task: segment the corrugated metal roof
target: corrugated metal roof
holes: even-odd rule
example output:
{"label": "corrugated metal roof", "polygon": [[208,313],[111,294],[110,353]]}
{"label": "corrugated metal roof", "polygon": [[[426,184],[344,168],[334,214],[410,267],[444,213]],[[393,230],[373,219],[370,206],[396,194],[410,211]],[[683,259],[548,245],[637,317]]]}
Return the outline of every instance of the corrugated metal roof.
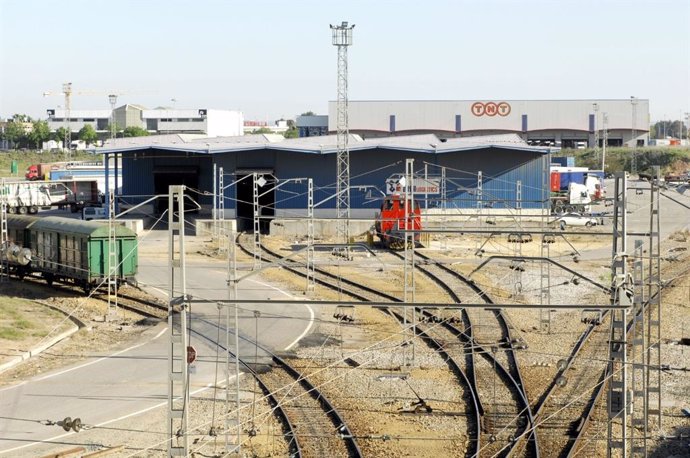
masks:
{"label": "corrugated metal roof", "polygon": [[[51,216],[40,218],[30,226],[32,230],[38,230],[55,231],[68,234],[74,234],[87,235],[93,238],[109,238],[109,229],[107,225],[90,221],[83,221],[74,219]],[[119,224],[115,226],[115,233],[116,237],[131,237],[136,238],[136,233],[129,229]]]}
{"label": "corrugated metal roof", "polygon": [[[157,149],[205,154],[249,150],[260,150],[287,151],[316,154],[331,154],[337,152],[337,136],[335,135],[289,139],[280,139],[280,136],[270,135],[253,135],[230,137],[199,137],[189,140],[179,134],[117,139],[96,150],[97,152],[106,154],[147,149]],[[516,134],[511,134],[442,139],[433,134],[375,138],[363,140],[359,135],[350,134],[348,146],[350,151],[381,149],[427,153],[440,153],[487,148],[512,149],[546,153],[549,148],[530,146]]]}

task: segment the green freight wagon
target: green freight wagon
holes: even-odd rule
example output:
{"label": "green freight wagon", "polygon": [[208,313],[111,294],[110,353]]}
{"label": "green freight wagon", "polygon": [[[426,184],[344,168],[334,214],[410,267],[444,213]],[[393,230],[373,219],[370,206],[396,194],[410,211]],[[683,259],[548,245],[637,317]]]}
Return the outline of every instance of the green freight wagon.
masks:
{"label": "green freight wagon", "polygon": [[[104,283],[108,275],[110,258],[109,241],[109,229],[108,224],[57,217],[43,217],[30,225],[31,249],[34,257],[31,262],[32,270],[40,272],[49,284],[54,280],[69,280],[84,289],[87,293]],[[134,231],[117,224],[114,228],[115,235],[116,257],[113,272],[114,279],[118,284],[134,281],[138,266],[137,237]]]}

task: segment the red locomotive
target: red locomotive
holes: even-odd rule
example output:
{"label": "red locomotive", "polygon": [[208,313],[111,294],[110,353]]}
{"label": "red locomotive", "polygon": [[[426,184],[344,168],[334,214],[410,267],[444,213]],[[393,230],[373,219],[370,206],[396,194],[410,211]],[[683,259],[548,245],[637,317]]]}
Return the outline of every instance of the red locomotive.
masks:
{"label": "red locomotive", "polygon": [[[414,202],[413,208],[410,207],[408,199],[407,220],[405,218],[405,200],[404,193],[397,191],[394,193],[384,198],[379,212],[377,212],[375,226],[376,234],[384,245],[388,248],[394,250],[400,250],[405,248],[405,230],[421,230],[421,212],[418,202]],[[415,232],[414,237],[415,245],[420,241],[420,234]]]}

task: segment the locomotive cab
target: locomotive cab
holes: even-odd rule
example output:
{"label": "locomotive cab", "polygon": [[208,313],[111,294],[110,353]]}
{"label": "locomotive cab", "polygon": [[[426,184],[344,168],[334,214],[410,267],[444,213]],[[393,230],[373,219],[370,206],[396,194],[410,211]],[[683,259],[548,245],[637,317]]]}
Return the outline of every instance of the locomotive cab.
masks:
{"label": "locomotive cab", "polygon": [[[390,249],[399,250],[404,248],[406,230],[421,230],[421,212],[419,204],[417,201],[412,202],[408,200],[407,219],[405,217],[405,197],[398,192],[384,198],[380,210],[376,215],[375,229],[378,237],[385,246]],[[414,237],[415,245],[420,241],[420,234],[415,232]]]}

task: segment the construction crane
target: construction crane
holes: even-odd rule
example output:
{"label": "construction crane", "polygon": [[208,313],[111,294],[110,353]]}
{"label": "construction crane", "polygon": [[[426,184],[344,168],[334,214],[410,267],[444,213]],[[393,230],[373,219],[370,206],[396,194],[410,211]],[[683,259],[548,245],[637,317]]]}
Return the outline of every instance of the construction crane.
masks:
{"label": "construction crane", "polygon": [[[71,120],[71,99],[72,95],[89,96],[107,96],[111,106],[111,112],[114,110],[114,105],[116,104],[117,96],[127,94],[122,91],[101,91],[87,90],[73,91],[71,82],[63,83],[61,92],[46,91],[42,93],[44,97],[56,95],[64,95],[65,105],[66,130],[64,140],[64,147],[69,150],[71,143],[71,133],[72,133],[70,124]],[[111,113],[111,137],[112,135],[112,126],[113,122]]]}

